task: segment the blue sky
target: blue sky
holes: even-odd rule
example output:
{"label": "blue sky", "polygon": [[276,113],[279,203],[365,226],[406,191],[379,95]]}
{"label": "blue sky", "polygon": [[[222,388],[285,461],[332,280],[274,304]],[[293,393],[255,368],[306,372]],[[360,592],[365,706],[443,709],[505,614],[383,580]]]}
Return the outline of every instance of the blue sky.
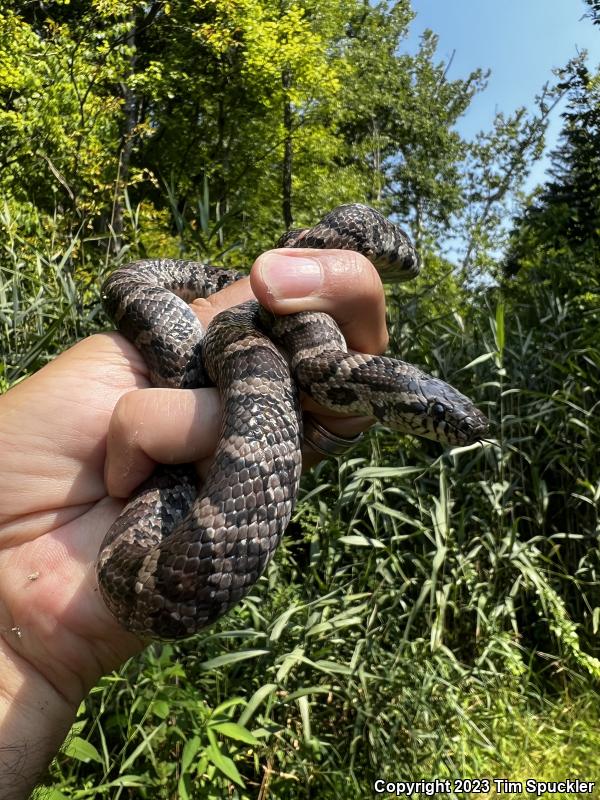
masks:
{"label": "blue sky", "polygon": [[[600,63],[600,28],[583,17],[590,7],[582,0],[411,0],[417,16],[412,24],[407,45],[411,52],[415,50],[420,33],[427,27],[439,35],[438,56],[445,61],[455,52],[448,78],[466,77],[473,69],[480,67],[492,70],[487,89],[477,96],[459,124],[460,133],[469,138],[479,130],[488,128],[497,110],[510,113],[520,106],[530,106],[545,82],[552,79],[552,68],[563,66],[572,57],[583,50],[589,51],[588,64],[595,69]],[[548,134],[548,146],[555,144],[560,128],[560,108],[555,113]],[[543,181],[547,160],[543,159],[532,171],[530,185]]]}

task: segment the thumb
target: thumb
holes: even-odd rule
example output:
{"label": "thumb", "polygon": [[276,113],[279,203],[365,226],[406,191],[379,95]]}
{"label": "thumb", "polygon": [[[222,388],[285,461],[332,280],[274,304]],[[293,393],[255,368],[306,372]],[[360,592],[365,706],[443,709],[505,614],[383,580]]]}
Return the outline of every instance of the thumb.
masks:
{"label": "thumb", "polygon": [[283,248],[263,253],[254,263],[250,278],[252,290],[261,304],[275,313],[282,315],[304,311],[319,311],[328,313],[336,320],[350,347],[363,352],[380,353],[386,348],[388,339],[385,321],[385,298],[380,278],[374,266],[363,256],[353,251],[292,248]]}

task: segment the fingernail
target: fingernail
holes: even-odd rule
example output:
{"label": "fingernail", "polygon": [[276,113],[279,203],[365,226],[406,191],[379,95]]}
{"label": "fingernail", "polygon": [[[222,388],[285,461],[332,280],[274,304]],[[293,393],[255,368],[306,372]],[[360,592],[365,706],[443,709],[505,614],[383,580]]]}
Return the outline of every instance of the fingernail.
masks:
{"label": "fingernail", "polygon": [[259,257],[259,267],[262,278],[274,299],[293,298],[302,297],[316,293],[322,285],[322,271],[320,262],[303,256],[296,257],[273,253],[265,253]]}

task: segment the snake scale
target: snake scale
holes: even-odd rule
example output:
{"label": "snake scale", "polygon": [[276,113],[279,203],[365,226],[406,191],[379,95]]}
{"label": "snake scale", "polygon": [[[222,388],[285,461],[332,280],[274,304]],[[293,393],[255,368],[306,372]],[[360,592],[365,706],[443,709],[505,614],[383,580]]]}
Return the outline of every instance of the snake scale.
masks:
{"label": "snake scale", "polygon": [[[103,304],[120,331],[143,353],[154,385],[187,388],[217,385],[223,405],[220,440],[204,484],[197,490],[197,474],[191,465],[158,468],[129,501],[103,540],[96,567],[100,591],[110,610],[124,627],[143,637],[170,639],[188,637],[224,614],[248,592],[266,568],[290,520],[301,473],[302,419],[299,402],[300,389],[331,411],[370,416],[393,428],[455,445],[478,441],[486,432],[487,420],[471,401],[448,384],[396,359],[348,352],[344,338],[332,318],[323,313],[307,312],[277,317],[252,300],[218,314],[205,331],[188,305],[194,298],[207,296],[241,277],[237,272],[187,261],[162,259],[134,262],[116,270],[103,285]],[[419,270],[418,257],[407,235],[375,210],[358,204],[337,207],[312,229],[288,232],[277,246],[356,249],[372,261],[384,281],[415,278]]]}

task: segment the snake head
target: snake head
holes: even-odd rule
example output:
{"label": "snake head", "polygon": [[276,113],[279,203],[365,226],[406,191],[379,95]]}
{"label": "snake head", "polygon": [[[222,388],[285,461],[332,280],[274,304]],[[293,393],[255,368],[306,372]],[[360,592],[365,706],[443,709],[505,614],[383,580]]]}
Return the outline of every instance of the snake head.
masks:
{"label": "snake head", "polygon": [[427,421],[426,426],[431,433],[423,435],[436,440],[445,445],[466,445],[481,441],[489,431],[489,421],[470,399],[441,380],[432,378],[427,382],[434,385],[426,387],[428,399],[425,414]]}

